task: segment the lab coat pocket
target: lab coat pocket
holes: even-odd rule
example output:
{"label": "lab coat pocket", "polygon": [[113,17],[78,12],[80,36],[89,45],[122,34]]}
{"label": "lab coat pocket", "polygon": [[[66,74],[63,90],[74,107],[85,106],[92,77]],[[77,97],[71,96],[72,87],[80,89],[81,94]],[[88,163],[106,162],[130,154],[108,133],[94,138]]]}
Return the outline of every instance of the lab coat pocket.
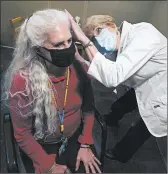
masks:
{"label": "lab coat pocket", "polygon": [[159,97],[155,100],[154,100],[151,102],[152,106],[155,116],[159,117],[158,118],[161,122],[162,123],[167,124],[167,96],[165,95],[160,97]]}

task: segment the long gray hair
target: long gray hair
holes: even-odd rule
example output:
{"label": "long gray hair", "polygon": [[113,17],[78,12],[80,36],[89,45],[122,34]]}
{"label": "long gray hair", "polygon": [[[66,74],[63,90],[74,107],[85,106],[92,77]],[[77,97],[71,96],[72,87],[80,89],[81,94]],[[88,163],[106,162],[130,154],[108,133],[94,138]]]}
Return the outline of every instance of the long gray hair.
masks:
{"label": "long gray hair", "polygon": [[[20,32],[17,39],[12,61],[4,76],[4,88],[6,91],[7,96],[6,98],[7,100],[11,97],[18,95],[26,96],[31,95],[34,99],[25,105],[20,106],[18,100],[17,109],[21,108],[30,107],[30,113],[24,114],[20,112],[23,117],[26,117],[34,115],[35,117],[35,133],[34,135],[36,139],[40,139],[44,137],[43,127],[43,123],[44,115],[47,119],[47,128],[48,132],[52,134],[56,131],[57,114],[56,107],[52,103],[52,90],[48,86],[49,78],[45,68],[44,64],[39,61],[36,55],[36,51],[35,51],[34,47],[43,47],[44,43],[47,39],[47,33],[51,30],[56,30],[57,25],[60,23],[69,23],[68,18],[65,12],[59,10],[53,9],[45,9],[47,10],[38,11],[33,14],[30,18],[25,20],[21,27]],[[13,77],[16,73],[20,73],[20,76],[26,80],[26,86],[24,91],[18,91],[17,93],[13,94],[10,93],[11,84]]]}

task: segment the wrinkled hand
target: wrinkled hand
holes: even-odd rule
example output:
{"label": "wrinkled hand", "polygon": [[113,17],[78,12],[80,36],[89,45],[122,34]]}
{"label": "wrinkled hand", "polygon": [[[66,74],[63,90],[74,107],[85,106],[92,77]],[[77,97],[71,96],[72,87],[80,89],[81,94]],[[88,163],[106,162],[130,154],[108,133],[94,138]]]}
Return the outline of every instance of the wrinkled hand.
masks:
{"label": "wrinkled hand", "polygon": [[[80,148],[78,152],[76,163],[76,171],[78,170],[80,165],[80,161],[82,161],[85,167],[86,173],[92,173],[96,173],[96,169],[98,173],[101,173],[101,171],[98,165],[98,164],[101,165],[100,161],[96,158],[92,152],[93,151],[89,148]],[[91,169],[91,172],[90,171]]]}
{"label": "wrinkled hand", "polygon": [[51,173],[54,173],[52,174],[57,173],[61,174],[65,173],[66,169],[67,171],[67,166],[63,165],[55,164],[56,165],[52,168]]}
{"label": "wrinkled hand", "polygon": [[71,14],[65,9],[65,11],[68,16],[70,23],[72,27],[72,29],[77,40],[83,44],[86,44],[89,40],[84,33],[77,23],[75,22]]}

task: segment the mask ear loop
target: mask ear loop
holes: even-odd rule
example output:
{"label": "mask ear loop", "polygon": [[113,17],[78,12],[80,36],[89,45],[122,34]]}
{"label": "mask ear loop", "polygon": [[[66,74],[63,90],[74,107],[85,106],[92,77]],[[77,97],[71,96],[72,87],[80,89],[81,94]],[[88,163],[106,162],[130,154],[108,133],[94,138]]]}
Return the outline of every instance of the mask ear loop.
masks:
{"label": "mask ear loop", "polygon": [[36,54],[35,58],[36,57],[37,57],[38,61],[42,63],[43,64],[44,63],[45,68],[48,69],[48,67],[46,61],[50,62],[51,63],[49,60],[42,55],[41,54],[41,53],[38,47],[34,47],[34,50]]}

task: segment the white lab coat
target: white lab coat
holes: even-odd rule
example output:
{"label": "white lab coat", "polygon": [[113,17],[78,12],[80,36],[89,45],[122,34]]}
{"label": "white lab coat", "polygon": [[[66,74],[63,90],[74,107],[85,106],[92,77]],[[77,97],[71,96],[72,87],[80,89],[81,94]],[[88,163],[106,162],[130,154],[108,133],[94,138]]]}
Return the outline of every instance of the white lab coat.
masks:
{"label": "white lab coat", "polygon": [[101,54],[98,52],[95,56],[91,63],[89,68],[88,73],[107,87],[115,87],[121,83],[126,85],[135,89],[136,96],[140,114],[146,125],[150,133],[156,137],[161,137],[167,135],[167,38],[160,33],[153,25],[144,22],[136,24],[131,24],[125,21],[122,24],[122,31],[120,43],[116,62],[113,62],[107,59]]}

